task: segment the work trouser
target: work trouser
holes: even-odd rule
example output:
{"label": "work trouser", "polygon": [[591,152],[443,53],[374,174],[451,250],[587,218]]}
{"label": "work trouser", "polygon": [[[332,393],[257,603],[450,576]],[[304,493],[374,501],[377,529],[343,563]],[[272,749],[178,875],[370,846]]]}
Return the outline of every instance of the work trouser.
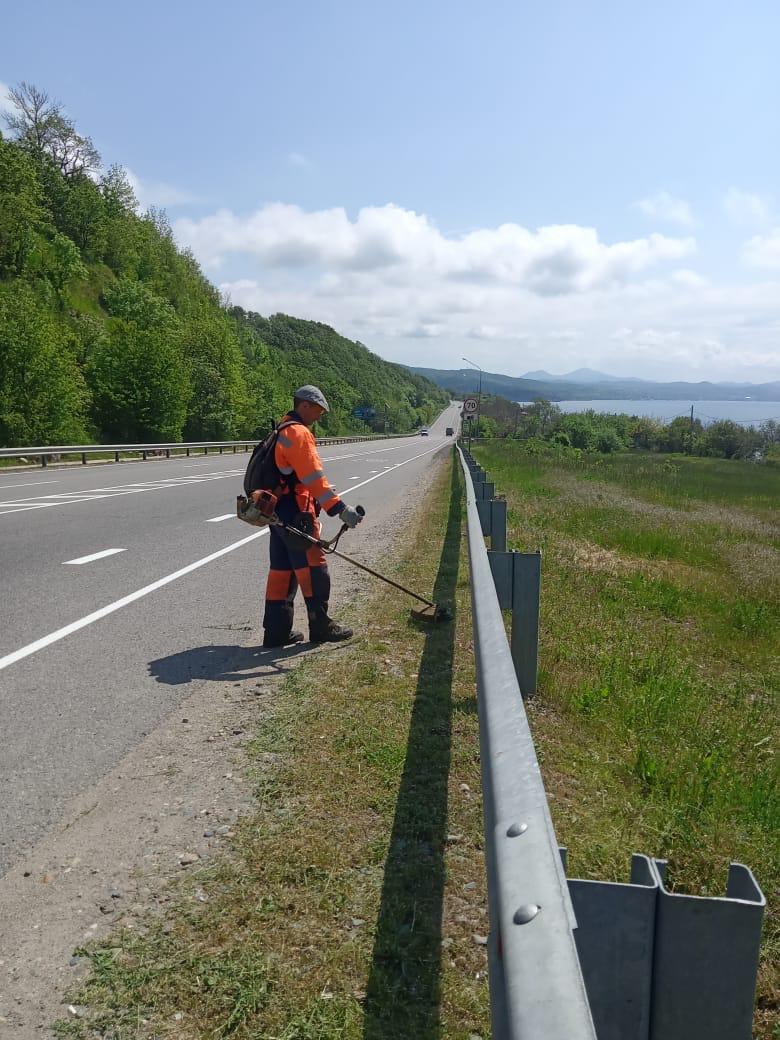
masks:
{"label": "work trouser", "polygon": [[[300,587],[306,603],[310,633],[324,630],[328,620],[327,610],[330,593],[330,578],[324,553],[320,547],[314,545],[305,549],[290,545],[285,530],[271,526],[270,531],[270,566],[267,582],[263,625],[269,640],[284,641],[292,631],[296,590]],[[294,526],[300,511],[310,514],[313,525],[313,537],[320,537],[320,525],[315,513],[313,498],[305,492],[300,495],[289,494],[280,498],[275,511],[281,520]]]}

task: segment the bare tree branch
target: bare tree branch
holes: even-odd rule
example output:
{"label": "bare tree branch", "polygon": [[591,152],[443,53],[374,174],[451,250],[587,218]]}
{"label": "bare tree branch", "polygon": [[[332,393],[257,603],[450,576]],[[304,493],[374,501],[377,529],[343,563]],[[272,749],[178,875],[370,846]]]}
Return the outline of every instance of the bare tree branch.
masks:
{"label": "bare tree branch", "polygon": [[45,91],[23,81],[19,86],[11,89],[8,94],[17,112],[6,113],[5,122],[19,143],[40,156],[45,155],[51,159],[65,176],[70,177],[100,169],[100,156],[91,139],[78,134],[72,121],[65,116],[62,104],[54,100]]}

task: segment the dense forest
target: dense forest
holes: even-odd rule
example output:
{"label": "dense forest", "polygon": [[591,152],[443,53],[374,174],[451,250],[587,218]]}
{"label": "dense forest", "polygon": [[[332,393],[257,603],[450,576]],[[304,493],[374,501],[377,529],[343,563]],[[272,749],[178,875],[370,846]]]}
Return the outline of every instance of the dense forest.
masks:
{"label": "dense forest", "polygon": [[625,414],[601,413],[593,410],[566,413],[550,401],[538,399],[529,405],[521,405],[496,395],[482,395],[480,430],[482,436],[504,438],[548,444],[558,448],[606,454],[634,449],[665,453],[677,453],[707,457],[747,459],[780,466],[780,423],[772,418],[757,426],[740,424],[724,419],[705,425],[699,420],[681,416],[667,423],[654,418]]}
{"label": "dense forest", "polygon": [[431,420],[449,396],[424,378],[387,362],[321,324],[277,314],[269,318],[224,305],[190,253],[176,247],[165,213],[152,209],[142,215],[124,170],[115,164],[106,170],[91,140],[79,133],[60,105],[33,85],[22,84],[11,92],[13,108],[0,139],[0,446],[93,442],[144,442],[255,437],[289,407],[291,389],[305,382],[321,385],[333,408],[320,426],[323,433],[364,432],[370,428],[403,432]]}

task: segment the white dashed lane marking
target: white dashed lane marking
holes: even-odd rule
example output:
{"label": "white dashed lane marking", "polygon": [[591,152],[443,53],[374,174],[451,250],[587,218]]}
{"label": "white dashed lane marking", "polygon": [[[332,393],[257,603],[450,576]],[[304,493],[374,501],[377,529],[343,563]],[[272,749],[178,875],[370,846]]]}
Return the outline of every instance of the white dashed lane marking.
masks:
{"label": "white dashed lane marking", "polygon": [[237,515],[234,513],[228,513],[212,518],[207,519],[206,522],[211,523],[216,523],[224,521],[233,518]]}
{"label": "white dashed lane marking", "polygon": [[96,561],[128,550],[121,548],[110,548],[96,553],[66,561],[64,561],[64,565],[81,565]]}

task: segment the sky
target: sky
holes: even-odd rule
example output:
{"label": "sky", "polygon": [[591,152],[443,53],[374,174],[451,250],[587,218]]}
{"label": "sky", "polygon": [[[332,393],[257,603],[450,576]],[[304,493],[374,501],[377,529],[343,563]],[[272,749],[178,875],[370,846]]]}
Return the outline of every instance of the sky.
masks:
{"label": "sky", "polygon": [[516,0],[512,2],[303,0],[295,3],[138,0],[132,5],[41,0],[34,5],[5,5],[0,34],[0,109],[8,86],[30,81],[60,99],[81,132],[92,137],[105,161],[126,167],[141,205],[166,208],[178,242],[193,251],[205,273],[232,302],[267,315],[280,311],[329,324],[392,361],[439,368],[462,368],[464,356],[488,371],[517,375],[534,368],[559,374],[585,365],[613,374],[665,379],[762,381],[780,379],[780,60],[780,7],[775,0],[654,0]]}

